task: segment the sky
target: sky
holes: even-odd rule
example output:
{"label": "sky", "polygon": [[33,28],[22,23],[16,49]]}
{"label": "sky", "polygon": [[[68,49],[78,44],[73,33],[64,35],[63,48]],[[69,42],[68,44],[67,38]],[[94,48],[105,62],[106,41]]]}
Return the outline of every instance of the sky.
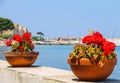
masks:
{"label": "sky", "polygon": [[2,17],[7,18],[11,20],[15,23],[19,24],[25,27],[31,32],[33,36],[34,36],[38,35],[35,33],[39,32],[43,32],[44,33],[44,37],[48,38],[63,37],[81,37],[85,36],[88,32],[89,29],[93,29],[92,30],[101,32],[103,35],[103,36],[111,38],[120,38],[120,0],[0,0],[0,17]]}

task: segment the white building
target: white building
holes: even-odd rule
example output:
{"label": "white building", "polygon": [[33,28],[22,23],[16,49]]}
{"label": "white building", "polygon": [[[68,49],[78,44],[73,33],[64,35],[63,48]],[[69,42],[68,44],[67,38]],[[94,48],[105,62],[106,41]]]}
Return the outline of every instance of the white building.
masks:
{"label": "white building", "polygon": [[14,35],[15,34],[23,34],[23,33],[28,31],[27,28],[24,27],[18,24],[16,24],[14,23],[15,28],[12,30],[12,34]]}
{"label": "white building", "polygon": [[14,24],[15,28],[12,30],[3,31],[3,34],[8,34],[6,35],[13,34],[11,35],[18,34],[23,34],[23,33],[28,31],[27,28],[15,23]]}

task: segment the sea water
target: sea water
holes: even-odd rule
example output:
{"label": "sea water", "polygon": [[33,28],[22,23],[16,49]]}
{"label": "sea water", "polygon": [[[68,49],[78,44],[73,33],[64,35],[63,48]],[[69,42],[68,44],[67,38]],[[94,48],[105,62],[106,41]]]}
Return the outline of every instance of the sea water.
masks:
{"label": "sea water", "polygon": [[[39,55],[36,61],[33,65],[40,66],[54,67],[55,68],[67,70],[71,71],[71,70],[67,62],[67,58],[70,52],[73,51],[73,45],[36,45],[35,47],[35,51],[38,51],[39,53]],[[116,52],[118,56],[117,56],[118,58],[117,65],[116,65],[114,70],[113,73],[108,77],[110,78],[120,80],[120,46],[118,46],[115,51]],[[9,48],[4,46],[0,46],[0,53],[1,51],[0,59],[5,60],[5,58],[3,54],[4,51],[9,50]]]}
{"label": "sea water", "polygon": [[67,58],[69,54],[73,49],[71,48],[73,48],[72,45],[38,45],[37,47],[36,45],[36,50],[39,51],[39,56],[36,62],[34,63],[37,65],[41,65],[46,66],[53,67],[61,69],[70,70],[70,68],[68,64],[67,63]]}

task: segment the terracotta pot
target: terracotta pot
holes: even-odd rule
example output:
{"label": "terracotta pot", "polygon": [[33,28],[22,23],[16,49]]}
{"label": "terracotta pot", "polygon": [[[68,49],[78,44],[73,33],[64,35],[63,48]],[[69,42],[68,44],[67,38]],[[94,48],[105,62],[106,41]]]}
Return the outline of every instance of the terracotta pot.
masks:
{"label": "terracotta pot", "polygon": [[74,64],[70,61],[72,60],[69,56],[68,60],[68,64],[70,65],[72,71],[80,80],[89,81],[98,81],[105,80],[112,72],[117,62],[117,59],[116,58],[112,59],[109,59],[105,61],[104,65],[100,66],[101,65],[92,65],[89,59],[82,59],[75,63],[80,63],[78,64]]}
{"label": "terracotta pot", "polygon": [[39,52],[4,52],[5,57],[9,64],[13,65],[11,66],[20,67],[30,66],[36,61],[38,54],[39,56]]}

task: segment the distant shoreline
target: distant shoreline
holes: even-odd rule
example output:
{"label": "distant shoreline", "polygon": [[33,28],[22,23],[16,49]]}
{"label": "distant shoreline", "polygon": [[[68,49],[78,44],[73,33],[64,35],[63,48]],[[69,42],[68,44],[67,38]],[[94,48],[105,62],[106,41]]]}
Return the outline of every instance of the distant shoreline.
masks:
{"label": "distant shoreline", "polygon": [[[60,41],[56,40],[53,40],[49,41],[34,41],[32,42],[36,45],[73,45],[78,44],[83,42],[80,40],[62,40]],[[120,46],[120,38],[111,38],[113,39],[110,38],[106,40],[110,40],[108,41],[113,42],[118,46]],[[2,41],[0,41],[0,46],[5,46],[5,41],[0,40]]]}
{"label": "distant shoreline", "polygon": [[[73,45],[78,44],[83,42],[80,40],[69,40],[65,41],[67,40],[63,41],[65,40],[60,41],[54,40],[55,41],[50,40],[52,41],[34,41],[32,42],[36,45]],[[110,38],[106,40],[109,40],[107,41],[113,42],[118,46],[120,46],[120,38],[111,38],[113,39]]]}

